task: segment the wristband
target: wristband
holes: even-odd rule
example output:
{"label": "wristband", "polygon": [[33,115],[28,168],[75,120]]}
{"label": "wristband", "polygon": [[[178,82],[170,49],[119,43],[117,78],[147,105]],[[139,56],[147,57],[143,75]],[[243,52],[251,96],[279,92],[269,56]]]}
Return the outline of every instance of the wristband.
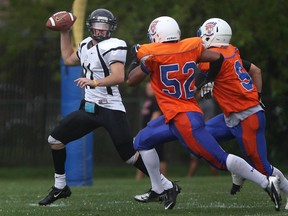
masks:
{"label": "wristband", "polygon": [[98,82],[95,80],[93,80],[95,87],[98,85]]}

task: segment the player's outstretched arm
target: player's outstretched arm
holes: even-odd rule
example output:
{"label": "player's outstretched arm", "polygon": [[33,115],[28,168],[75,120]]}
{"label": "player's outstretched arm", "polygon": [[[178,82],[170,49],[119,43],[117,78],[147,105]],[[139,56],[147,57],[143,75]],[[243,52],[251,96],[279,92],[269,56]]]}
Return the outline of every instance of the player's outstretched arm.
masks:
{"label": "player's outstretched arm", "polygon": [[71,30],[63,30],[65,31],[61,31],[60,42],[61,50],[61,54],[65,65],[79,65],[80,63],[80,61],[78,57],[77,56],[76,51],[74,51],[71,40],[70,34]]}
{"label": "player's outstretched arm", "polygon": [[141,66],[139,66],[135,67],[128,75],[128,78],[126,82],[129,86],[134,86],[138,84],[146,78],[147,74],[148,73],[143,72],[141,68]]}
{"label": "player's outstretched arm", "polygon": [[202,53],[202,54],[198,60],[200,62],[210,62],[209,72],[208,75],[203,82],[200,83],[197,87],[198,91],[199,90],[205,85],[210,82],[212,82],[214,81],[222,66],[224,59],[223,55],[221,53],[217,52],[207,49],[205,49]]}

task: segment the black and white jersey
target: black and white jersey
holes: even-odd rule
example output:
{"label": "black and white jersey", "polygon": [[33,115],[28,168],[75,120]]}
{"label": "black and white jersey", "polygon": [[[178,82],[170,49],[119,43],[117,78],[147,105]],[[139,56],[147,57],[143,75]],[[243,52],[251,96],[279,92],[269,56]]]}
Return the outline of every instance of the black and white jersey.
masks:
{"label": "black and white jersey", "polygon": [[[110,65],[114,62],[122,62],[125,64],[126,60],[127,50],[127,46],[125,41],[115,38],[111,38],[103,41],[93,46],[91,37],[86,37],[79,45],[77,54],[80,59],[83,70],[83,77],[93,80],[97,80],[105,77],[111,75]],[[102,87],[97,86],[96,88],[88,86],[85,89],[85,100],[91,102],[95,103],[100,106],[110,109],[115,110],[119,110],[125,112],[125,108],[122,102],[121,94],[120,94],[118,85],[108,87]]]}

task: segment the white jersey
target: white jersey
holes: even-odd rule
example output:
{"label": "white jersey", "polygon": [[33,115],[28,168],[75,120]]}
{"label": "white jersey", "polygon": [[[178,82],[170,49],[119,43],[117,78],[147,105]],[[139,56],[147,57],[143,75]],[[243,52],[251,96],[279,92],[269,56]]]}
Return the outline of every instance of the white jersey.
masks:
{"label": "white jersey", "polygon": [[[115,62],[122,62],[125,64],[126,60],[127,50],[127,46],[125,41],[115,38],[111,38],[103,41],[93,46],[91,37],[86,37],[79,45],[77,54],[81,62],[81,65],[83,69],[83,77],[93,80],[97,80],[105,77],[110,75],[111,71],[109,65]],[[101,87],[97,86],[96,88],[88,86],[85,89],[85,100],[91,102],[95,103],[99,106],[114,110],[118,110],[126,112],[125,108],[122,102],[121,94],[120,94],[118,85],[108,87]]]}

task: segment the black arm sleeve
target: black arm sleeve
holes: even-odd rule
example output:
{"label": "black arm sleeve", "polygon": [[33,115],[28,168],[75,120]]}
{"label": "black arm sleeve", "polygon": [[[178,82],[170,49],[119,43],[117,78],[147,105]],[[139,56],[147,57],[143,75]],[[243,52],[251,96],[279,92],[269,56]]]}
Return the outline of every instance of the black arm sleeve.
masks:
{"label": "black arm sleeve", "polygon": [[201,84],[204,83],[206,80],[208,73],[203,73],[200,71],[199,71],[196,76],[195,79],[195,85],[197,88],[204,85]]}
{"label": "black arm sleeve", "polygon": [[246,60],[242,59],[243,65],[243,66],[247,72],[250,70],[251,66],[251,62],[250,62]]}
{"label": "black arm sleeve", "polygon": [[134,59],[133,59],[127,70],[128,70],[128,74],[135,68],[139,65],[139,62],[137,58],[136,58]]}
{"label": "black arm sleeve", "polygon": [[220,58],[215,61],[210,63],[210,67],[209,70],[208,75],[203,81],[203,76],[201,81],[200,79],[200,83],[199,81],[197,86],[197,83],[196,86],[197,90],[199,90],[206,84],[210,82],[214,81],[221,68],[222,64],[224,60],[224,58],[222,54],[220,54]]}
{"label": "black arm sleeve", "polygon": [[139,61],[137,57],[137,53],[140,46],[139,44],[136,44],[132,46],[130,50],[131,54],[133,59],[127,70],[128,72],[128,74],[135,68],[139,65]]}
{"label": "black arm sleeve", "polygon": [[221,53],[219,59],[218,59],[215,61],[210,63],[209,73],[207,79],[207,81],[214,81],[221,68],[222,64],[224,60],[224,58],[222,54]]}

